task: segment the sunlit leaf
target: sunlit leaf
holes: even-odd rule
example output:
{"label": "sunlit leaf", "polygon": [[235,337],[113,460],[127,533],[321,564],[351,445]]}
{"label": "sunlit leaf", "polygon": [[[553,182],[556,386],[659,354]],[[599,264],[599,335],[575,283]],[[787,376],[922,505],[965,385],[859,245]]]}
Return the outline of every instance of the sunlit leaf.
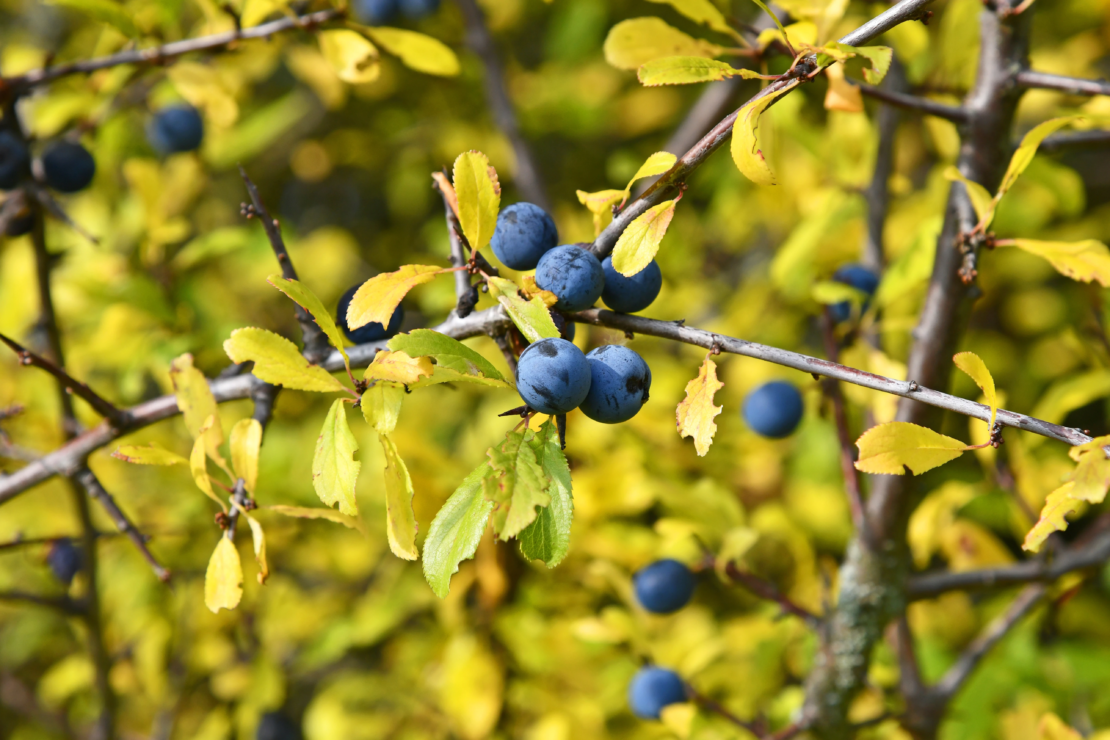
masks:
{"label": "sunlit leaf", "polygon": [[415,286],[431,281],[437,275],[447,271],[440,267],[427,265],[407,265],[394,272],[380,274],[363,283],[352,298],[346,316],[348,327],[353,330],[370,323],[379,323],[387,327],[395,310],[407,293]]}
{"label": "sunlit leaf", "polygon": [[1049,261],[1058,272],[1072,279],[1084,282],[1097,282],[1104,287],[1110,287],[1110,251],[1104,243],[1093,239],[1076,242],[1049,242],[1024,239],[1011,239],[998,243],[999,247],[1011,246],[1041,257]]}
{"label": "sunlit leaf", "polygon": [[708,452],[717,429],[714,418],[722,412],[723,407],[714,405],[714,394],[725,385],[717,379],[715,363],[707,356],[699,369],[698,376],[689,382],[686,387],[686,397],[677,406],[677,427],[681,437],[693,437],[698,456],[703,456]]}
{"label": "sunlit leaf", "polygon": [[550,497],[550,503],[539,511],[535,520],[518,534],[521,552],[526,558],[543,561],[549,568],[554,568],[564,559],[569,550],[573,508],[572,481],[568,463],[559,443],[556,425],[549,419],[543,426],[532,442],[541,466],[549,481],[547,492]]}
{"label": "sunlit leaf", "polygon": [[389,349],[397,351],[402,351],[411,357],[431,357],[435,360],[437,367],[448,368],[470,375],[483,377],[508,383],[493,364],[482,355],[455,339],[429,329],[418,329],[411,332],[395,336],[389,342]]}
{"label": "sunlit leaf", "polygon": [[862,96],[859,87],[850,83],[846,80],[842,66],[834,65],[827,68],[825,74],[828,81],[828,87],[824,101],[825,110],[832,110],[855,113],[864,111]]}
{"label": "sunlit leaf", "polygon": [[753,102],[748,102],[738,111],[731,142],[731,154],[738,168],[747,178],[760,185],[775,185],[775,177],[766,160],[759,135],[759,123],[761,115],[775,100],[798,85],[798,80],[791,80],[786,86],[775,92],[761,97]]}
{"label": "sunlit leaf", "polygon": [[426,357],[415,358],[409,357],[405,352],[384,350],[377,353],[372,363],[365,369],[364,378],[369,381],[386,381],[399,383],[405,385],[412,385],[422,378],[431,376],[433,371],[433,364],[430,358]]}
{"label": "sunlit leaf", "polygon": [[[221,467],[227,467],[219,450],[224,441],[224,436],[217,405],[206,378],[193,364],[192,354],[184,354],[174,360],[170,367],[170,378],[174,389],[178,407],[181,411],[186,427],[195,440],[201,433],[200,428],[204,427],[205,448],[209,456]],[[205,426],[209,416],[215,420],[213,424]]]}
{"label": "sunlit leaf", "polygon": [[321,52],[333,68],[340,79],[351,84],[361,84],[375,81],[380,76],[380,56],[375,46],[362,35],[352,29],[320,31],[316,33]]}
{"label": "sunlit leaf", "polygon": [[123,445],[112,453],[113,457],[133,464],[165,466],[184,464],[189,464],[188,460],[174,452],[152,445],[146,446]]}
{"label": "sunlit leaf", "polygon": [[263,431],[261,423],[254,419],[241,419],[232,429],[229,443],[233,470],[238,477],[243,479],[247,491],[254,495],[258,474],[258,464]]}
{"label": "sunlit leaf", "polygon": [[500,205],[501,189],[497,174],[486,155],[476,150],[461,154],[456,158],[453,169],[453,182],[458,201],[458,214],[461,227],[472,249],[480,250],[488,246],[495,229]]}
{"label": "sunlit leaf", "polygon": [[[220,506],[223,511],[227,513],[227,507],[221,499],[215,495],[207,470],[207,461],[208,457],[205,452],[204,437],[199,435],[194,442],[189,462],[192,476],[199,489]],[[201,432],[205,432],[212,423],[214,418],[210,415],[201,428]]]}
{"label": "sunlit leaf", "polygon": [[503,305],[513,322],[529,342],[535,342],[541,339],[559,337],[559,332],[552,319],[547,306],[539,297],[527,300],[520,296],[516,284],[504,278],[491,277],[488,282],[491,294]]}
{"label": "sunlit leaf", "polygon": [[758,48],[765,49],[776,41],[784,43],[787,37],[793,42],[805,46],[811,46],[817,43],[818,31],[816,24],[810,21],[801,21],[788,25],[782,30],[778,27],[766,29],[760,32],[757,38]]}
{"label": "sunlit leaf", "polygon": [[345,386],[323,368],[309,363],[300,353],[292,342],[272,332],[260,328],[248,327],[233,331],[229,339],[224,342],[225,352],[232,361],[239,363],[250,361],[254,363],[253,374],[261,380],[273,384],[304,391],[333,392],[345,390]]}
{"label": "sunlit leaf", "polygon": [[742,77],[746,79],[756,79],[760,74],[751,70],[736,68],[727,63],[695,56],[696,57],[666,57],[650,61],[640,66],[637,73],[638,80],[646,87],[689,84],[728,79],[732,77]]}
{"label": "sunlit leaf", "polygon": [[359,447],[347,423],[345,402],[338,398],[330,408],[317,441],[312,467],[313,484],[317,494],[323,503],[328,506],[338,505],[340,512],[349,516],[358,516],[355,486],[362,463],[354,458]]}
{"label": "sunlit leaf", "polygon": [[267,562],[265,538],[263,529],[260,523],[244,511],[240,510],[240,514],[246,519],[252,534],[252,540],[255,557],[259,567],[259,571],[257,578],[259,584],[264,585],[270,573]]}
{"label": "sunlit leaf", "polygon": [[1068,523],[1066,517],[1076,512],[1084,504],[1070,496],[1075,484],[1069,481],[1050,493],[1046,499],[1039,520],[1027,534],[1022,546],[1024,550],[1032,552],[1039,552],[1047,538],[1055,532],[1066,530]]}
{"label": "sunlit leaf", "polygon": [[395,384],[379,382],[368,388],[362,395],[360,404],[365,420],[380,434],[391,434],[396,427],[405,392],[403,387]]}
{"label": "sunlit leaf", "polygon": [[906,422],[891,422],[870,428],[856,442],[860,452],[855,467],[865,473],[902,475],[908,472],[918,475],[959,457],[967,448],[963,442],[918,425]]}
{"label": "sunlit leaf", "polygon": [[879,85],[889,70],[893,56],[893,50],[889,47],[883,46],[855,47],[837,42],[833,42],[813,49],[817,53],[816,60],[818,66],[825,67],[835,62],[842,62],[854,57],[865,59],[867,64],[863,71],[865,80],[872,85]]}
{"label": "sunlit leaf", "polygon": [[604,43],[603,50],[607,62],[618,69],[633,70],[654,59],[672,56],[694,56],[711,58],[721,55],[722,47],[690,36],[655,17],[630,18],[620,22],[611,28]]}
{"label": "sunlit leaf", "polygon": [[600,233],[612,220],[612,207],[628,197],[628,190],[605,190],[591,193],[577,189],[576,193],[580,203],[585,206],[593,215],[595,236]]}
{"label": "sunlit leaf", "polygon": [[983,392],[987,404],[991,409],[991,415],[988,429],[993,430],[997,413],[998,403],[998,398],[993,378],[982,359],[972,352],[963,352],[953,356],[953,361],[958,368],[972,378]]}
{"label": "sunlit leaf", "polygon": [[414,490],[407,467],[401,458],[394,442],[389,435],[380,434],[379,438],[385,454],[386,467],[384,473],[387,519],[387,537],[391,550],[396,556],[408,560],[415,560],[420,556],[415,544],[417,525],[412,504]]}
{"label": "sunlit leaf", "polygon": [[456,573],[460,562],[474,556],[494,504],[482,494],[482,482],[490,469],[488,463],[484,463],[468,475],[444,504],[431,523],[422,553],[425,578],[438,597],[445,598],[449,591],[451,576]]}
{"label": "sunlit leaf", "polygon": [[619,237],[612,254],[612,264],[615,270],[626,277],[631,277],[646,268],[656,256],[661,242],[673,218],[677,200],[668,200],[651,207],[628,225]]}
{"label": "sunlit leaf", "polygon": [[1019,146],[1012,156],[1006,172],[999,187],[997,197],[999,199],[1009,191],[1018,178],[1025,170],[1033,160],[1039,147],[1045,138],[1078,119],[1077,115],[1048,120],[1038,125],[1029,131],[1023,138]]}
{"label": "sunlit leaf", "polygon": [[455,52],[436,38],[420,33],[403,29],[376,26],[363,28],[364,32],[386,51],[400,58],[407,67],[426,74],[449,77],[457,76],[461,68]]}
{"label": "sunlit leaf", "polygon": [[359,518],[346,515],[334,509],[325,508],[300,507],[281,505],[273,505],[264,508],[286,516],[303,519],[321,519],[336,523],[365,534],[364,528]]}
{"label": "sunlit leaf", "polygon": [[1073,499],[1080,500],[1093,504],[1101,503],[1105,498],[1110,482],[1110,462],[1102,448],[1098,447],[1082,454],[1072,477],[1074,487],[1069,494]]}
{"label": "sunlit leaf", "polygon": [[222,609],[234,610],[240,602],[243,591],[242,586],[243,576],[240,558],[233,542],[225,537],[221,536],[208,564],[205,579],[205,603],[208,609],[214,613]]}
{"label": "sunlit leaf", "polygon": [[493,514],[494,529],[503,541],[516,536],[536,519],[536,507],[546,507],[551,501],[547,492],[548,482],[546,473],[541,466],[535,449],[532,444],[533,433],[527,430],[509,432],[500,446],[490,448],[487,453],[490,460],[490,470],[483,482],[484,496],[496,505]]}
{"label": "sunlit leaf", "polygon": [[1042,716],[1038,725],[1038,740],[1083,740],[1083,735],[1071,727],[1062,720],[1054,713],[1047,713]]}
{"label": "sunlit leaf", "polygon": [[332,344],[341,354],[348,370],[350,370],[350,362],[344,347],[343,336],[336,324],[329,311],[315,294],[304,284],[296,280],[288,280],[280,274],[272,274],[267,278],[267,282],[276,288],[308,312]]}
{"label": "sunlit leaf", "polygon": [[717,32],[733,36],[738,36],[738,32],[729,25],[721,11],[709,0],[647,0],[650,2],[670,5],[678,12],[696,23],[703,24]]}

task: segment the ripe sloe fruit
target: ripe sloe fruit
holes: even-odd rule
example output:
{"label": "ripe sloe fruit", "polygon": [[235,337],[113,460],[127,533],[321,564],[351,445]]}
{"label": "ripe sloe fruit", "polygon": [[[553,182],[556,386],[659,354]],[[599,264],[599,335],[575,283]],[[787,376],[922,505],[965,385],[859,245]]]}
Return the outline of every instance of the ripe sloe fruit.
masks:
{"label": "ripe sloe fruit", "polygon": [[203,139],[204,127],[203,120],[197,109],[189,105],[177,105],[160,110],[151,120],[147,130],[147,137],[154,149],[163,154],[192,151],[198,149]]}
{"label": "ripe sloe fruit", "polygon": [[800,392],[792,384],[782,381],[771,381],[757,388],[748,394],[744,401],[742,411],[743,417],[748,426],[759,435],[774,439],[784,438],[794,432],[801,420],[804,412],[804,405]]}
{"label": "ripe sloe fruit", "polygon": [[355,16],[358,21],[367,25],[385,25],[393,21],[399,9],[399,0],[355,0],[352,7]]}
{"label": "ripe sloe fruit", "polygon": [[629,702],[633,713],[643,719],[659,719],[662,709],[668,705],[685,702],[687,697],[684,681],[672,670],[651,666],[642,667],[635,675],[630,682],[628,693]]}
{"label": "ripe sloe fruit", "polygon": [[440,0],[400,0],[400,8],[402,13],[409,18],[416,20],[432,14],[437,11],[440,5]]}
{"label": "ripe sloe fruit", "polygon": [[573,245],[564,245],[553,248],[541,257],[537,266],[535,276],[536,284],[542,289],[550,291],[558,298],[556,308],[563,311],[579,311],[590,307],[598,300],[604,287],[604,272],[600,262],[591,252]]}
{"label": "ripe sloe fruit", "polygon": [[660,614],[669,614],[682,608],[690,601],[696,584],[695,576],[685,564],[673,559],[661,559],[639,570],[633,577],[633,584],[637,600],[647,611]]}
{"label": "ripe sloe fruit", "polygon": [[351,341],[356,344],[363,344],[390,338],[396,335],[399,331],[404,319],[404,307],[399,303],[390,319],[388,327],[383,327],[381,323],[372,322],[354,330],[349,329],[346,316],[350,304],[361,283],[351,287],[341,298],[337,308],[337,324]]}
{"label": "ripe sloe fruit", "polygon": [[28,171],[30,159],[25,144],[9,131],[0,131],[0,189],[9,190],[17,187],[21,179]]}
{"label": "ripe sloe fruit", "polygon": [[563,414],[577,408],[587,396],[591,383],[590,365],[585,356],[573,343],[560,338],[545,338],[528,346],[519,357],[516,375],[518,391],[530,408],[545,414]]}
{"label": "ripe sloe fruit", "polygon": [[47,562],[53,574],[58,581],[68,586],[83,566],[83,552],[68,538],[60,538],[53,543],[47,555]]}
{"label": "ripe sloe fruit", "polygon": [[586,355],[590,367],[591,381],[589,392],[581,405],[582,412],[588,417],[596,421],[610,424],[624,422],[635,416],[648,399],[651,382],[650,368],[637,352],[619,345],[606,345],[595,349]]}
{"label": "ripe sloe fruit", "polygon": [[557,245],[558,235],[554,220],[541,208],[528,202],[521,202],[509,206],[499,213],[491,245],[496,256],[504,264],[514,270],[529,270],[535,268],[543,255]]}
{"label": "ripe sloe fruit", "polygon": [[635,313],[648,307],[659,294],[662,284],[661,271],[656,261],[652,260],[643,270],[631,277],[626,277],[618,272],[612,265],[611,255],[602,262],[604,273],[604,287],[601,298],[611,310],[622,313]]}
{"label": "ripe sloe fruit", "polygon": [[73,193],[83,190],[92,182],[96,169],[96,164],[92,155],[79,143],[61,141],[50,146],[44,153],[42,157],[43,170],[47,184],[53,189],[63,193]]}
{"label": "ripe sloe fruit", "polygon": [[[879,277],[876,273],[860,264],[849,264],[841,267],[833,274],[833,280],[853,287],[863,292],[869,297],[875,293],[880,281]],[[830,314],[833,320],[838,323],[846,321],[851,317],[852,302],[842,301],[829,306]],[[861,308],[861,313],[867,310],[870,301],[865,301]]]}

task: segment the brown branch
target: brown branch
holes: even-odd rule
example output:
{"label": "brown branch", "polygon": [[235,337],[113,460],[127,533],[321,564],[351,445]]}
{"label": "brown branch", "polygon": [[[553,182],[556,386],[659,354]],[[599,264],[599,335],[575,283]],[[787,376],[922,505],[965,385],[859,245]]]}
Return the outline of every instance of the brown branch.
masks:
{"label": "brown branch", "polygon": [[1079,78],[1075,78],[1027,69],[1023,69],[1016,74],[1015,81],[1018,86],[1028,89],[1043,89],[1057,91],[1079,96],[1085,96],[1106,95],[1110,94],[1110,81]]}
{"label": "brown branch", "polygon": [[81,602],[66,596],[54,597],[35,594],[18,590],[0,591],[0,602],[25,603],[54,609],[75,616],[84,616],[85,609]]}
{"label": "brown branch", "polygon": [[[433,180],[433,186],[441,195],[444,205],[446,226],[448,234],[450,247],[450,261],[453,267],[460,267],[467,264],[467,252],[469,248],[455,212],[452,206],[453,197],[450,197],[437,180]],[[472,312],[478,300],[477,289],[471,285],[469,272],[461,271],[453,272],[457,297],[456,314],[464,318]]]}
{"label": "brown branch", "polygon": [[964,108],[945,104],[925,98],[917,96],[860,83],[855,83],[862,94],[894,107],[945,119],[958,124],[966,123],[969,114]]}
{"label": "brown branch", "polygon": [[809,625],[815,628],[821,625],[822,621],[819,616],[797,604],[781,593],[775,585],[751,573],[740,570],[732,561],[725,566],[725,572],[731,581],[742,586],[760,598],[775,602],[784,612],[799,617]]}
{"label": "brown branch", "polygon": [[63,64],[32,71],[21,75],[0,79],[0,95],[9,90],[20,92],[28,88],[48,83],[69,75],[90,73],[102,69],[126,64],[147,65],[164,64],[186,54],[217,49],[231,45],[240,40],[263,39],[284,31],[294,29],[310,30],[319,25],[343,17],[342,11],[330,9],[304,15],[284,18],[249,28],[169,43],[161,46],[144,49],[130,50],[101,58]]}
{"label": "brown branch", "polygon": [[[880,274],[884,265],[884,231],[890,198],[889,181],[894,171],[895,157],[895,141],[901,117],[898,108],[891,106],[880,106],[876,118],[877,140],[877,151],[872,179],[864,194],[867,205],[867,231],[862,252],[862,264]],[[895,58],[892,63],[887,75],[882,84],[883,89],[892,92],[902,92],[907,87],[902,66]]]}
{"label": "brown branch", "polygon": [[51,361],[28,350],[7,336],[0,333],[0,340],[16,353],[22,365],[38,367],[45,370],[56,378],[58,382],[74,394],[86,401],[95,411],[115,426],[122,426],[127,424],[126,413],[91,389],[86,383],[76,380],[63,369]]}
{"label": "brown branch", "polygon": [[695,703],[704,709],[717,715],[758,737],[764,733],[760,722],[748,722],[738,717],[718,702],[696,690],[690,683],[684,682],[688,697]]}
{"label": "brown branch", "polygon": [[1037,150],[1041,152],[1050,153],[1072,149],[1093,148],[1110,145],[1110,130],[1090,130],[1060,134],[1054,134],[1046,138]]}

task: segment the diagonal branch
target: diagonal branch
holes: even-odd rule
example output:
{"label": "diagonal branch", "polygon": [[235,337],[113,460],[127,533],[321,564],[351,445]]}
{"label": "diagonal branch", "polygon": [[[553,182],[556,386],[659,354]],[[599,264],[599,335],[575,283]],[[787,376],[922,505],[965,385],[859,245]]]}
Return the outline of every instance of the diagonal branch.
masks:
{"label": "diagonal branch", "polygon": [[1090,96],[1110,94],[1110,81],[1078,78],[1070,77],[1027,69],[1023,69],[1016,74],[1015,81],[1018,86],[1028,89],[1042,89],[1059,91],[1074,95],[1081,95]]}
{"label": "diagonal branch", "polygon": [[25,603],[52,608],[74,616],[81,616],[85,614],[85,609],[81,602],[67,596],[55,597],[45,596],[17,590],[0,591],[0,602]]}
{"label": "diagonal branch", "polygon": [[105,418],[114,426],[123,426],[127,424],[128,420],[125,412],[93,391],[86,383],[76,380],[58,365],[28,350],[7,336],[0,334],[0,340],[15,352],[23,365],[38,367],[45,370],[56,378],[60,384],[85,401],[99,414]]}
{"label": "diagonal branch", "polygon": [[966,123],[968,119],[968,113],[964,108],[945,104],[918,96],[889,90],[861,83],[855,83],[862,94],[898,108],[945,119],[958,124]]}
{"label": "diagonal branch", "polygon": [[[867,203],[867,232],[862,253],[862,264],[880,274],[884,264],[884,232],[890,199],[889,182],[895,166],[895,143],[901,116],[898,108],[891,106],[881,106],[876,116],[877,149],[872,180],[864,192]],[[900,62],[894,59],[882,86],[883,91],[902,92],[906,86],[905,73]]]}
{"label": "diagonal branch", "polygon": [[733,562],[729,562],[725,568],[726,574],[731,581],[742,586],[760,598],[775,602],[785,612],[800,618],[812,627],[818,627],[822,621],[819,616],[799,605],[781,593],[775,585],[751,573],[740,570]]}
{"label": "diagonal branch", "polygon": [[1042,142],[1038,151],[1047,153],[1073,149],[1104,147],[1110,144],[1110,130],[1089,130],[1084,131],[1050,135]]}

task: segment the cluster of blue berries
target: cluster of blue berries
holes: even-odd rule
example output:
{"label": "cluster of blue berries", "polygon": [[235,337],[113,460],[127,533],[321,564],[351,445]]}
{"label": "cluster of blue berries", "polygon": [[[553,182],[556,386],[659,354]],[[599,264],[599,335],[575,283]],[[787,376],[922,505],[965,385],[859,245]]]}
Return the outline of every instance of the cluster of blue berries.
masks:
{"label": "cluster of blue berries", "polygon": [[[639,570],[633,577],[634,593],[639,604],[647,611],[659,614],[669,614],[677,611],[689,603],[696,585],[695,575],[684,563],[671,559],[661,559]],[[628,696],[630,707],[635,715],[644,719],[658,719],[665,706],[687,701],[687,692],[685,684],[679,675],[672,670],[655,666],[645,666],[636,673],[629,685]]]}
{"label": "cluster of blue berries", "polygon": [[[59,141],[49,145],[42,155],[41,162],[46,184],[58,192],[73,193],[84,189],[91,183],[96,169],[95,159],[79,142]],[[30,177],[31,156],[24,142],[10,131],[0,131],[0,190],[10,190],[18,187],[21,181]]]}
{"label": "cluster of blue berries", "polygon": [[418,20],[436,12],[440,5],[440,0],[357,0],[353,5],[354,15],[359,22],[372,26],[389,24],[395,20],[399,14],[411,20]]}

